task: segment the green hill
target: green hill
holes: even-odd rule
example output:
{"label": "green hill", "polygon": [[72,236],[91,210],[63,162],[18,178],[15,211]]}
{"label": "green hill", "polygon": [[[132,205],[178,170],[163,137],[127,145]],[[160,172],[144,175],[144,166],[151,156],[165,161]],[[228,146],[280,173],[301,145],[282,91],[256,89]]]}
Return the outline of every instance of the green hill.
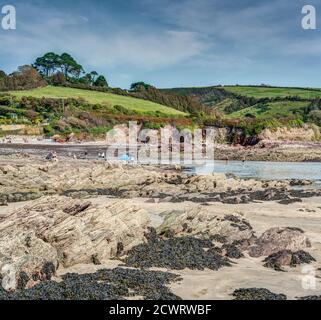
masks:
{"label": "green hill", "polygon": [[291,96],[294,97],[298,97],[304,99],[310,99],[321,98],[321,89],[305,88],[297,88],[281,87],[259,86],[225,86],[221,88],[225,90],[225,91],[230,92],[237,95],[241,95],[256,98],[258,99],[263,98],[277,98],[275,97],[283,98]]}
{"label": "green hill", "polygon": [[264,119],[279,118],[285,118],[289,117],[294,118],[307,119],[310,111],[320,110],[320,102],[317,101],[321,99],[321,89],[306,88],[273,87],[269,86],[214,86],[210,87],[203,87],[183,88],[165,89],[166,91],[177,94],[191,96],[198,99],[198,101],[218,112],[224,117],[237,119],[250,118]]}
{"label": "green hill", "polygon": [[308,106],[310,102],[292,101],[278,101],[280,102],[260,103],[256,104],[253,106],[245,108],[235,112],[230,113],[225,117],[231,118],[235,118],[254,117],[258,119],[284,118],[291,116],[304,116],[305,110]]}
{"label": "green hill", "polygon": [[188,118],[188,114],[167,106],[144,99],[133,97],[129,95],[124,91],[120,94],[110,92],[64,87],[47,86],[47,87],[21,91],[12,91],[0,93],[0,125],[17,124],[22,124],[32,128],[36,127],[44,130],[44,133],[48,135],[61,134],[66,135],[73,133],[80,135],[91,136],[103,135],[117,124],[135,121],[142,123],[145,128],[159,128],[167,124],[174,124],[184,126],[188,126],[192,124],[192,120]]}
{"label": "green hill", "polygon": [[19,98],[23,97],[46,98],[60,99],[64,98],[65,99],[72,98],[77,99],[81,98],[91,104],[98,104],[105,105],[109,107],[113,107],[119,105],[131,111],[144,113],[147,112],[160,112],[165,115],[185,115],[185,113],[166,106],[149,101],[141,99],[109,93],[95,91],[61,87],[48,86],[31,90],[19,91],[11,91],[10,94]]}
{"label": "green hill", "polygon": [[305,123],[314,124],[321,127],[321,89],[317,88],[306,88],[274,87],[265,85],[257,86],[228,86],[199,87],[164,89],[167,92],[184,96],[188,96],[192,97],[209,109],[219,121],[211,121],[212,124],[222,126],[237,126],[245,129],[247,133],[256,134],[266,127],[293,126],[300,126]]}

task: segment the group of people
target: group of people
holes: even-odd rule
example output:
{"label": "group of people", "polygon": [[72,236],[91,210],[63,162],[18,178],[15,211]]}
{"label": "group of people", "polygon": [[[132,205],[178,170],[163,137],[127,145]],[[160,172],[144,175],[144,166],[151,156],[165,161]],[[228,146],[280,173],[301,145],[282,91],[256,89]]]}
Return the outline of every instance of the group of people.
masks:
{"label": "group of people", "polygon": [[5,143],[12,143],[12,141],[11,137],[6,137],[2,138],[2,141],[0,142]]}
{"label": "group of people", "polygon": [[[49,161],[59,161],[58,156],[56,151],[52,151],[52,149],[47,155],[45,159]],[[126,153],[127,154],[124,154],[117,159],[120,161],[125,161],[128,163],[132,163],[135,161],[134,157],[133,157]],[[107,156],[105,152],[100,152],[102,153],[98,153],[98,158],[101,159],[107,160]],[[75,154],[73,155],[70,153],[67,155],[72,158],[77,159],[77,157]],[[88,155],[88,154],[87,150],[84,154],[84,158],[86,159]]]}
{"label": "group of people", "polygon": [[6,136],[1,139],[1,143],[8,143],[10,144],[14,142],[15,143],[21,143],[21,139],[22,141],[22,143],[27,144],[29,143],[29,141],[27,137],[18,138],[14,136],[15,137],[8,136]]}

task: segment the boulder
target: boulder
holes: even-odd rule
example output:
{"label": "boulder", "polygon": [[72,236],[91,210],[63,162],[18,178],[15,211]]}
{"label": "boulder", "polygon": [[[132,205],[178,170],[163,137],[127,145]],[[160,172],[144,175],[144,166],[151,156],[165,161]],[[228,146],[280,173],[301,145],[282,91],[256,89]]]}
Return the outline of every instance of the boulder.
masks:
{"label": "boulder", "polygon": [[274,253],[284,250],[299,251],[311,247],[311,243],[302,230],[297,228],[285,227],[287,228],[272,228],[264,232],[256,241],[254,245],[249,248],[249,254],[253,257],[268,256]]}
{"label": "boulder", "polygon": [[[2,280],[2,285],[5,290],[10,291],[15,289],[18,287],[25,287],[28,282],[29,286],[40,280],[44,279],[43,271],[45,266],[49,264],[53,266],[53,273],[59,265],[57,250],[52,246],[36,236],[35,231],[19,229],[9,225],[5,228],[5,224],[1,223],[0,232],[0,273]],[[28,279],[24,285],[21,284],[21,277]]]}
{"label": "boulder", "polygon": [[159,233],[163,233],[169,230],[173,231],[176,234],[185,234],[199,236],[206,238],[216,239],[217,238],[224,239],[225,243],[232,243],[236,241],[251,239],[254,237],[254,232],[251,226],[247,220],[243,218],[240,214],[221,216],[213,214],[213,212],[202,206],[197,206],[182,213],[175,211],[166,215],[165,220],[158,230]]}

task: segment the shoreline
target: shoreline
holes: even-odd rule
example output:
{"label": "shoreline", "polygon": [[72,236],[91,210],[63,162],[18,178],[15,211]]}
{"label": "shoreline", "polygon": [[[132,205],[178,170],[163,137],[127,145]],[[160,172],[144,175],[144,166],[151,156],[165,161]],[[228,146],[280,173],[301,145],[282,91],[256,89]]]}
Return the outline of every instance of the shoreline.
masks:
{"label": "shoreline", "polygon": [[[260,144],[252,147],[234,146],[224,144],[216,144],[214,148],[214,160],[220,160],[243,161],[249,162],[254,161],[285,162],[321,162],[321,143],[285,142],[278,141],[267,144]],[[13,154],[21,152],[25,152],[31,154],[44,154],[52,150],[56,151],[60,156],[76,155],[77,157],[84,156],[86,153],[88,158],[93,159],[97,158],[98,153],[105,152],[108,146],[102,141],[98,142],[86,143],[59,143],[55,142],[51,143],[0,143],[0,155],[4,155]],[[119,146],[119,148],[129,150],[148,146],[139,142],[138,147],[124,144]]]}

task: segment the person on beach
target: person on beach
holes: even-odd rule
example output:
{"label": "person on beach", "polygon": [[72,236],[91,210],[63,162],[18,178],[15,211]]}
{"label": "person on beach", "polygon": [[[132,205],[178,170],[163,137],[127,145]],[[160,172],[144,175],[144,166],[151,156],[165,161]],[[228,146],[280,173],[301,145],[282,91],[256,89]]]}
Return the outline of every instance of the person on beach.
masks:
{"label": "person on beach", "polygon": [[46,156],[46,160],[53,161],[57,162],[58,161],[58,157],[56,152],[54,151],[50,151],[48,155]]}

